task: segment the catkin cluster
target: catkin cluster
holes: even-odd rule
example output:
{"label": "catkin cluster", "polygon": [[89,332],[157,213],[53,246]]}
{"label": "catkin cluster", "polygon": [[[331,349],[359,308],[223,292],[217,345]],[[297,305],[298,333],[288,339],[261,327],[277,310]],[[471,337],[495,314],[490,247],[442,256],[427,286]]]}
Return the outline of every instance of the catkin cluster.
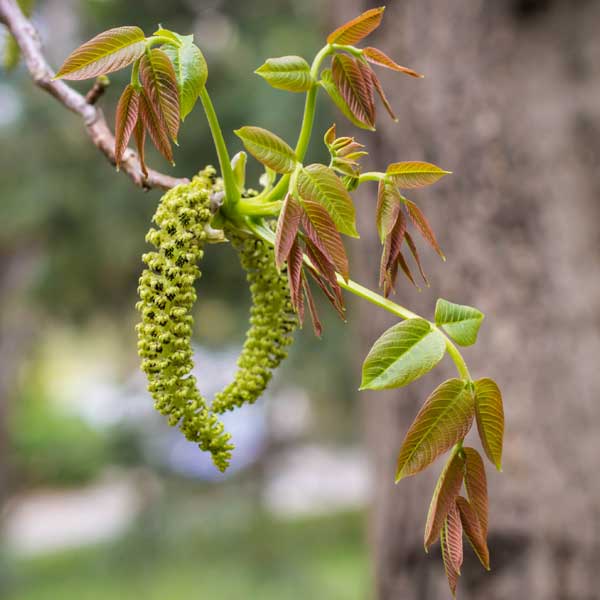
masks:
{"label": "catkin cluster", "polygon": [[246,273],[252,299],[250,315],[250,325],[242,351],[238,360],[238,370],[232,383],[216,396],[212,404],[212,409],[216,412],[221,413],[246,403],[253,403],[264,391],[272,376],[272,372],[288,354],[286,348],[292,341],[292,333],[298,324],[291,302],[286,274],[278,272],[275,263],[273,250],[259,239],[226,229],[226,235],[238,252],[241,264]]}
{"label": "catkin cluster", "polygon": [[143,320],[137,326],[139,352],[157,410],[168,417],[170,425],[177,425],[187,438],[211,453],[214,463],[222,471],[227,468],[233,448],[230,438],[215,414],[255,401],[265,389],[271,377],[271,372],[285,356],[296,321],[290,301],[286,275],[277,271],[272,250],[260,240],[232,229],[226,231],[239,254],[241,264],[247,273],[252,299],[249,328],[233,382],[217,395],[210,406],[198,390],[196,379],[191,373],[193,367],[191,341],[193,319],[190,312],[196,298],[194,283],[201,275],[198,265],[203,256],[203,246],[206,239],[205,227],[211,220],[210,199],[213,194],[222,190],[222,182],[216,179],[214,169],[208,167],[188,184],[171,189],[162,198],[153,220],[157,226],[149,231],[146,239],[157,249],[144,255],[143,260],[147,267],[140,277],[138,291],[140,300],[136,306]]}

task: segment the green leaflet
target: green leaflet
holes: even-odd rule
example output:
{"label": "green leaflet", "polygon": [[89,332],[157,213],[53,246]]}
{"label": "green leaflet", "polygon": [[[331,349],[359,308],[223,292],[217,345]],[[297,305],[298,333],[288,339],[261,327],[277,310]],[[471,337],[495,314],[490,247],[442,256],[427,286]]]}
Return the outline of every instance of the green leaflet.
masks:
{"label": "green leaflet", "polygon": [[306,60],[298,56],[285,56],[277,58],[270,58],[254,72],[266,80],[271,86],[275,88],[293,92],[304,92],[309,90],[312,86],[314,81],[310,72],[310,67]]}
{"label": "green leaflet", "polygon": [[474,401],[472,392],[464,380],[457,379],[450,379],[439,385],[429,397],[417,415],[406,436],[399,454],[397,468],[396,481],[422,471],[440,455],[466,436],[472,424],[474,409]]}
{"label": "green leaflet", "polygon": [[348,106],[346,102],[338,90],[337,86],[333,80],[331,69],[326,69],[321,72],[321,78],[320,83],[330,97],[336,105],[346,117],[352,123],[358,127],[372,131],[375,131],[375,127],[356,118]]}
{"label": "green leaflet", "polygon": [[491,378],[484,378],[475,381],[475,402],[477,425],[481,441],[486,454],[500,472],[502,469],[502,458],[504,427],[504,416],[502,396],[498,385]]}
{"label": "green leaflet", "polygon": [[442,326],[452,339],[462,346],[469,346],[476,342],[479,329],[484,318],[484,314],[472,307],[464,305],[455,304],[440,298],[437,302],[435,312],[435,321],[437,326]]}
{"label": "green leaflet", "polygon": [[452,172],[446,171],[437,166],[430,163],[418,161],[409,161],[390,164],[387,169],[386,173],[400,189],[411,189],[418,188],[430,185],[436,182],[444,176]]}
{"label": "green leaflet", "polygon": [[260,162],[270,168],[279,173],[290,173],[294,171],[297,163],[297,159],[294,151],[286,142],[276,135],[265,129],[253,126],[245,126],[233,132],[241,139],[249,153]]}
{"label": "green leaflet", "polygon": [[208,68],[204,57],[201,51],[193,42],[193,35],[183,36],[167,30],[159,30],[154,34],[169,37],[174,36],[179,44],[165,44],[162,48],[172,61],[175,71],[179,93],[180,107],[180,117],[182,122],[193,108],[203,87],[206,83],[208,75]]}
{"label": "green leaflet", "polygon": [[363,367],[361,389],[385,389],[403,386],[417,379],[432,369],[444,356],[446,345],[444,337],[440,332],[432,328],[429,322],[420,318],[407,320],[391,327],[376,341],[364,362]]}
{"label": "green leaflet", "polygon": [[351,197],[342,182],[332,169],[320,164],[313,164],[304,168],[299,172],[297,182],[298,193],[302,199],[315,202],[322,205],[328,212],[340,233],[353,237],[358,238],[355,221],[355,209]]}

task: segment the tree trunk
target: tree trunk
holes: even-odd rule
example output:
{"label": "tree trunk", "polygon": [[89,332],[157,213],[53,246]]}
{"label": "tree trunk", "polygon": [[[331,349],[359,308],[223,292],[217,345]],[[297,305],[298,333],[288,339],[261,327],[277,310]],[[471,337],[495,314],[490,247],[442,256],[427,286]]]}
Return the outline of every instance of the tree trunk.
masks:
{"label": "tree trunk", "polygon": [[[423,81],[381,72],[390,100],[400,116],[400,124],[389,123],[381,110],[378,134],[356,133],[370,148],[374,168],[399,160],[430,160],[455,173],[433,187],[410,195],[427,214],[449,260],[443,265],[421,245],[432,287],[419,294],[401,281],[397,301],[431,318],[436,297],[476,306],[487,314],[476,348],[464,352],[475,377],[490,376],[498,381],[504,393],[507,427],[503,475],[487,470],[490,487],[492,573],[486,574],[472,561],[465,565],[458,592],[462,599],[593,600],[597,596],[596,572],[600,547],[600,479],[596,474],[599,449],[600,403],[595,392],[600,388],[600,281],[597,272],[599,254],[600,130],[600,3],[589,0],[455,0],[451,2],[405,0],[389,4],[381,30],[368,39],[401,63],[427,74]],[[438,551],[425,557],[422,547],[422,531],[436,473],[424,473],[393,486],[395,459],[401,441],[423,398],[452,370],[450,365],[403,390],[363,395],[367,440],[374,462],[376,484],[371,526],[378,600],[448,598]],[[354,272],[359,280],[374,284],[379,250],[374,225],[375,190],[360,192],[362,246],[354,258]],[[391,320],[361,304],[363,355]],[[380,3],[334,0],[332,16],[338,23]]]}

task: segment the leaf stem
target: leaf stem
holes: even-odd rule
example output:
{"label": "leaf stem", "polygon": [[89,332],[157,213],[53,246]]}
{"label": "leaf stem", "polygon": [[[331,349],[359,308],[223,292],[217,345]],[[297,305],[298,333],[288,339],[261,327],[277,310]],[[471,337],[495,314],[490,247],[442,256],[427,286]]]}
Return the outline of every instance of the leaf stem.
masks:
{"label": "leaf stem", "polygon": [[205,113],[207,118],[217,153],[221,172],[224,181],[225,195],[224,203],[222,209],[225,214],[231,213],[233,207],[240,201],[240,193],[236,184],[235,177],[232,169],[228,151],[216,113],[208,92],[205,85],[203,86],[199,96]]}
{"label": "leaf stem", "polygon": [[380,181],[386,178],[385,173],[379,172],[367,172],[360,175],[358,179],[359,185],[366,182],[373,181]]}
{"label": "leaf stem", "polygon": [[[313,82],[310,89],[307,91],[304,112],[299,136],[295,150],[296,156],[299,162],[303,161],[307,151],[313,129],[316,106],[317,93],[319,88],[317,81],[319,76],[319,72],[323,61],[334,50],[333,46],[328,44],[321,49],[315,57],[311,66],[311,75]],[[268,201],[281,198],[287,190],[290,177],[289,175],[284,175],[270,192],[266,199]]]}
{"label": "leaf stem", "polygon": [[[404,320],[418,318],[422,318],[417,314],[350,279],[346,281],[339,273],[336,273],[336,279],[341,288],[387,311]],[[458,349],[445,333],[430,321],[431,328],[440,332],[445,338],[447,352],[454,363],[458,373],[461,378],[467,381],[471,381],[470,373],[465,361]],[[261,225],[248,220],[247,225],[257,236],[270,245],[274,245],[274,235],[271,230]],[[304,261],[310,265],[312,264],[308,258],[304,255]]]}

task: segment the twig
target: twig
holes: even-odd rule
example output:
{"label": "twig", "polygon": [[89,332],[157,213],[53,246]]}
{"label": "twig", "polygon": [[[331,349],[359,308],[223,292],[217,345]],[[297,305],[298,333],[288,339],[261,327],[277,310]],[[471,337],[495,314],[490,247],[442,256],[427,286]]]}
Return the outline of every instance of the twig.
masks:
{"label": "twig", "polygon": [[[56,98],[63,106],[82,117],[87,132],[92,141],[106,157],[111,164],[115,165],[114,147],[115,141],[101,110],[86,100],[86,98],[63,82],[51,80],[54,74],[43,55],[41,42],[38,34],[31,22],[26,18],[15,0],[0,0],[0,19],[6,26],[15,39],[23,57],[28,70],[35,84]],[[184,178],[177,178],[149,169],[147,178],[143,175],[137,154],[132,149],[126,149],[121,164],[121,171],[125,172],[136,185],[144,189],[157,188],[168,189],[189,181]]]}
{"label": "twig", "polygon": [[86,102],[91,105],[95,105],[102,96],[107,88],[110,84],[110,80],[106,75],[102,75],[97,78],[92,87],[86,94],[85,97]]}

